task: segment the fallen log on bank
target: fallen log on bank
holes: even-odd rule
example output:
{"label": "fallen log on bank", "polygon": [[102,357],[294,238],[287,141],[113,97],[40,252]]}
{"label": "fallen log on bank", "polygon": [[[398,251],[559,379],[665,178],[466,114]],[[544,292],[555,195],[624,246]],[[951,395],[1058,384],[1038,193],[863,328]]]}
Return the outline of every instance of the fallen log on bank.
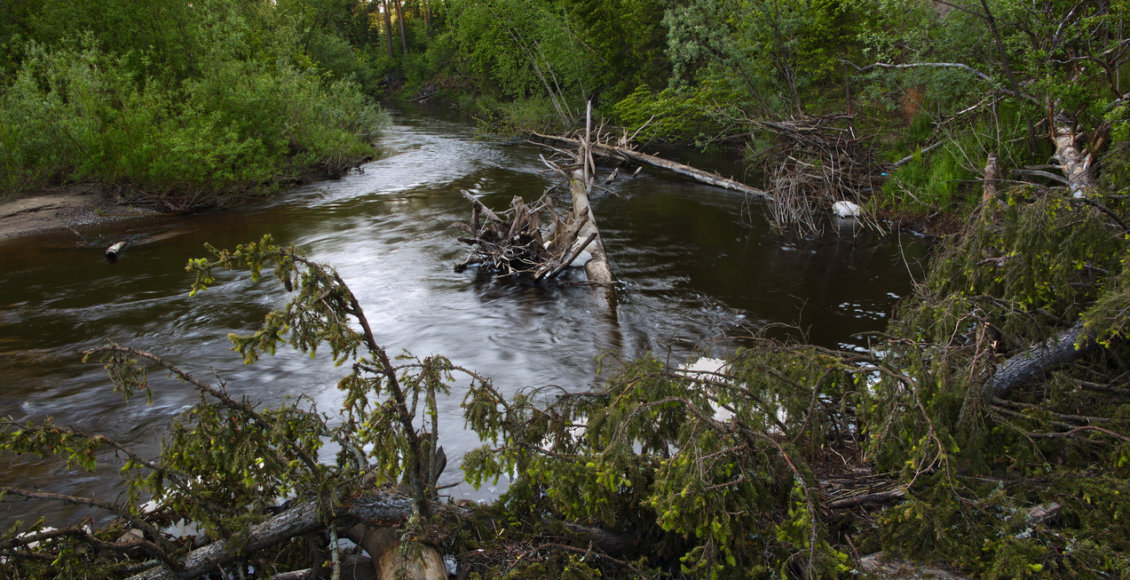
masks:
{"label": "fallen log on bank", "polygon": [[[220,540],[190,552],[184,559],[181,569],[174,571],[154,561],[153,568],[131,577],[130,580],[163,580],[177,578],[195,578],[214,572],[224,566],[245,559],[248,554],[308,533],[324,531],[331,526],[342,532],[359,523],[374,527],[397,527],[406,523],[412,515],[412,499],[385,491],[371,491],[347,500],[335,509],[332,515],[320,514],[316,502],[305,502],[248,529],[245,536],[246,542],[238,545],[230,541]],[[640,546],[635,536],[569,523],[561,523],[564,528],[582,539],[581,544],[600,552],[612,555],[634,555]],[[437,514],[457,521],[468,520],[472,514],[471,509],[449,504],[435,506]]]}
{"label": "fallen log on bank", "polygon": [[[619,161],[627,161],[659,167],[702,183],[770,200],[770,194],[763,190],[752,187],[728,178],[683,164],[675,162],[624,147],[593,142],[588,145],[592,154]],[[579,147],[584,143],[580,140],[561,136],[544,135],[536,132],[532,134],[540,140]]]}
{"label": "fallen log on bank", "polygon": [[1093,336],[1085,327],[1083,322],[1079,322],[1041,344],[1035,345],[1002,363],[983,387],[985,393],[995,397],[1005,397],[1010,390],[1043,377],[1056,367],[1077,360],[1092,350],[1095,346]]}

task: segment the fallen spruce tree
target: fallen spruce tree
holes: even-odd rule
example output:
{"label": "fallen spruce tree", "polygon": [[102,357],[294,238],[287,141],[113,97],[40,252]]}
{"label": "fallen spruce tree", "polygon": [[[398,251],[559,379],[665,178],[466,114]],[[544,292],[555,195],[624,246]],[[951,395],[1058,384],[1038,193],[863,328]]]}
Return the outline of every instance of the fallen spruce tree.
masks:
{"label": "fallen spruce tree", "polygon": [[[1124,334],[1130,293],[1130,244],[1119,224],[1127,210],[1118,197],[1082,203],[1052,191],[1016,188],[993,200],[936,258],[930,273],[866,354],[753,338],[719,366],[689,370],[650,355],[616,364],[592,391],[533,387],[507,400],[484,377],[441,358],[390,357],[376,341],[361,305],[337,273],[267,239],[190,262],[196,292],[211,284],[216,267],[272,274],[292,296],[254,335],[232,339],[248,363],[285,342],[307,353],[324,347],[345,369],[342,417],[332,422],[305,400],[261,410],[149,353],[114,344],[87,353],[104,364],[122,395],[150,395],[146,369],[168,372],[206,397],[172,426],[160,457],[143,457],[100,435],[78,433],[49,422],[5,424],[0,444],[8,452],[51,454],[84,467],[110,455],[125,459],[126,494],[122,503],[9,488],[4,493],[83,503],[117,516],[111,526],[48,529],[39,524],[11,529],[0,540],[0,573],[10,577],[332,577],[358,562],[338,541],[349,536],[376,563],[396,555],[401,570],[433,570],[440,554],[454,559],[459,577],[690,577],[849,576],[872,568],[875,552],[986,576],[1130,574],[1130,427]],[[490,506],[452,505],[434,487],[442,459],[436,404],[458,382],[464,392],[464,418],[485,444],[462,459],[465,477],[472,485],[512,477],[504,497]],[[990,388],[995,374],[1082,323],[1091,346],[1075,356],[1054,360],[1003,391]],[[163,526],[174,519],[192,523],[198,537],[168,535]],[[332,441],[340,452],[319,454]]]}

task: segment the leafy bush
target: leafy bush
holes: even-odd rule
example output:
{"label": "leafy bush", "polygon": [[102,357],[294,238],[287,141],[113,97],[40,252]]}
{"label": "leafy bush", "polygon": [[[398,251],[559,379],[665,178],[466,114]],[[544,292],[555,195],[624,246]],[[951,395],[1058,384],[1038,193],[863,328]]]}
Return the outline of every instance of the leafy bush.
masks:
{"label": "leafy bush", "polygon": [[720,83],[705,81],[695,88],[668,88],[658,93],[643,85],[615,104],[612,109],[614,116],[637,141],[646,142],[657,140],[680,140],[707,143],[736,125],[741,114],[739,106],[741,96]]}
{"label": "leafy bush", "polygon": [[284,64],[272,65],[228,60],[213,63],[202,76],[175,87],[149,77],[139,81],[122,59],[89,47],[80,51],[33,46],[22,68],[0,97],[0,178],[6,191],[17,191],[70,181],[91,180],[162,198],[173,207],[185,208],[224,202],[233,194],[263,193],[311,175],[337,175],[373,153],[372,138],[383,117],[352,82],[342,80],[326,85],[313,72],[303,72]]}

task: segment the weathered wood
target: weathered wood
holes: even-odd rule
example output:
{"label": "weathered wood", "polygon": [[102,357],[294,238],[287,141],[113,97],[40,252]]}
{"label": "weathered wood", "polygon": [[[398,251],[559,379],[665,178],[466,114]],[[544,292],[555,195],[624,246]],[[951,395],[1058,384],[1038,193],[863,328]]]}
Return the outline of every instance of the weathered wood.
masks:
{"label": "weathered wood", "polygon": [[1055,124],[1052,137],[1056,150],[1053,157],[1060,166],[1067,181],[1069,191],[1074,198],[1088,198],[1095,185],[1091,169],[1092,155],[1081,150],[1077,144],[1078,135],[1075,122],[1070,116],[1061,113],[1055,117]]}
{"label": "weathered wood", "polygon": [[[323,530],[330,522],[339,529],[348,528],[360,522],[372,526],[394,527],[402,525],[411,517],[413,501],[407,497],[381,490],[375,490],[345,501],[327,521],[322,521],[315,502],[304,502],[249,529],[247,535],[248,542],[240,549],[225,540],[220,540],[188,553],[180,570],[174,571],[154,563],[155,567],[134,576],[130,580],[158,580],[200,577],[228,564],[244,558],[249,554],[300,535]],[[562,523],[570,532],[582,536],[594,549],[613,555],[634,554],[638,547],[638,537],[576,524]],[[463,520],[471,515],[471,510],[453,505],[438,505],[435,512]]]}
{"label": "weathered wood", "polygon": [[105,251],[105,257],[111,261],[116,260],[127,245],[127,241],[119,241],[108,247]]}
{"label": "weathered wood", "polygon": [[574,174],[570,182],[570,189],[573,205],[573,214],[575,219],[582,219],[582,215],[587,217],[577,236],[593,240],[586,246],[593,258],[585,265],[585,269],[589,282],[597,284],[612,284],[614,280],[608,264],[606,255],[589,201],[587,189],[583,181],[584,176],[578,172]]}
{"label": "weathered wood", "polygon": [[987,203],[996,198],[999,189],[1000,177],[999,161],[995,153],[990,153],[988,156],[986,166],[984,170],[983,195],[983,203]]}
{"label": "weathered wood", "polygon": [[478,230],[479,224],[478,217],[480,213],[484,215],[489,219],[493,221],[500,222],[504,222],[498,215],[476,198],[469,192],[465,190],[460,190],[461,194],[470,201],[477,212],[473,212],[473,227]]}
{"label": "weathered wood", "polygon": [[[752,187],[728,178],[683,164],[664,159],[657,156],[646,154],[623,147],[608,145],[594,142],[590,144],[590,150],[592,154],[607,158],[650,165],[666,169],[675,173],[702,183],[767,199],[772,196],[766,191]],[[555,136],[533,133],[536,138],[546,141],[568,144],[574,147],[580,147],[584,144],[580,140],[559,136]]]}
{"label": "weathered wood", "polygon": [[595,231],[588,236],[579,244],[575,244],[572,251],[554,268],[548,271],[544,277],[553,278],[557,276],[562,271],[572,263],[596,238]]}
{"label": "weathered wood", "polygon": [[1081,321],[1041,344],[1035,345],[1001,364],[983,387],[984,393],[997,397],[1003,397],[1013,388],[1039,379],[1058,366],[1077,360],[1095,347],[1094,339]]}
{"label": "weathered wood", "polygon": [[873,504],[880,504],[903,499],[905,498],[906,494],[905,490],[899,489],[890,490],[848,497],[831,501],[826,504],[826,507],[830,509],[844,509]]}
{"label": "weathered wood", "polygon": [[[217,566],[221,566],[240,558],[244,554],[259,550],[286,540],[292,537],[319,530],[324,527],[318,516],[317,505],[309,501],[248,529],[248,541],[241,550],[225,540],[220,540],[188,553],[180,570],[174,572],[166,567],[159,566],[132,577],[131,580],[160,580],[176,578],[195,578],[216,570]],[[410,512],[410,500],[405,499]]]}

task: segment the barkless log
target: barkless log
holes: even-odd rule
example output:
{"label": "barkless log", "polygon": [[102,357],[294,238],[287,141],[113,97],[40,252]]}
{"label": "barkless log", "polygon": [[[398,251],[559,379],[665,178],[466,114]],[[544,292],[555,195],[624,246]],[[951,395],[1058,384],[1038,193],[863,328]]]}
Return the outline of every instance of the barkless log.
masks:
{"label": "barkless log", "polygon": [[[662,168],[702,183],[767,199],[771,197],[767,192],[721,176],[717,174],[708,172],[686,165],[623,147],[594,142],[589,144],[591,153],[602,157],[624,161],[630,161]],[[546,141],[562,143],[578,147],[582,147],[582,141],[566,137],[546,135],[538,133],[532,133],[536,138]]]}

